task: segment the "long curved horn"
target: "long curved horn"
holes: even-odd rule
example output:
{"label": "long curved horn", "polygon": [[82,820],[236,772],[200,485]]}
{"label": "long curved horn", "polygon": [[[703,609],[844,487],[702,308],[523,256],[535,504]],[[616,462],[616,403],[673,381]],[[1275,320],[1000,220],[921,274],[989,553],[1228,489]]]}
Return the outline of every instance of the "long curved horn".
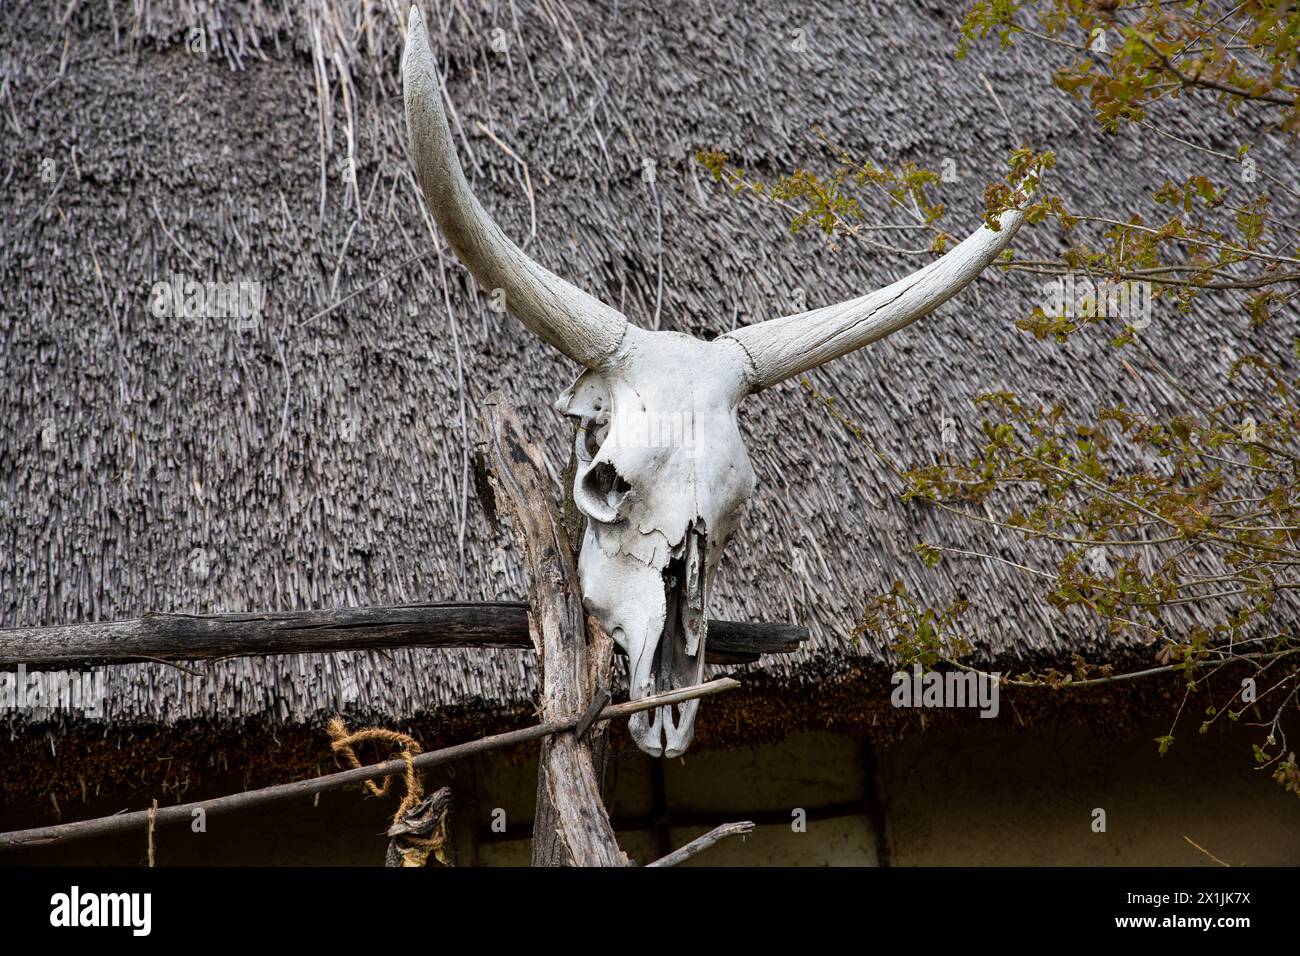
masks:
{"label": "long curved horn", "polygon": [[753,365],[750,391],[759,391],[860,348],[890,334],[925,316],[970,283],[1007,245],[1023,221],[1023,210],[1010,209],[1000,215],[997,232],[985,225],[939,259],[895,283],[857,299],[736,329],[720,337],[737,340],[748,354]]}
{"label": "long curved horn", "polygon": [[617,311],[530,260],[494,223],[471,192],[454,150],[451,131],[444,111],[434,61],[424,23],[416,6],[411,7],[403,59],[404,102],[411,150],[426,203],[457,256],[486,290],[503,289],[506,306],[531,330],[554,347],[586,367],[600,367],[615,352],[629,321]]}

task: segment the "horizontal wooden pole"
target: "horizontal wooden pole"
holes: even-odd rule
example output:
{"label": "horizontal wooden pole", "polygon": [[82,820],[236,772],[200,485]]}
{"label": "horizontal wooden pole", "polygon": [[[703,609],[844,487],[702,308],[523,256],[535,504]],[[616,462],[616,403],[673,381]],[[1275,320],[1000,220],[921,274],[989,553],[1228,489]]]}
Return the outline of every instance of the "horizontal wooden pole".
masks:
{"label": "horizontal wooden pole", "polygon": [[[312,778],[200,801],[158,808],[154,815],[154,826],[190,821],[198,809],[209,815],[253,808],[289,799],[340,789],[391,774],[405,774],[407,764],[400,758],[381,763]],[[0,834],[0,851],[22,847],[59,845],[78,840],[137,829],[149,825],[150,810],[141,810],[104,817]],[[577,715],[568,720],[550,722],[483,738],[415,756],[411,762],[421,770],[574,729],[583,716]],[[740,687],[739,681],[729,678],[720,678],[709,682],[607,707],[597,716],[596,721],[608,721],[660,706],[708,696]]]}
{"label": "horizontal wooden pole", "polygon": [[[14,670],[20,663],[29,669],[60,670],[95,665],[153,661],[205,660],[247,656],[420,647],[478,647],[531,648],[527,604],[513,602],[420,604],[298,611],[202,615],[151,613],[133,620],[0,630],[0,670]],[[809,636],[806,628],[790,624],[710,621],[705,656],[709,663],[731,664],[752,663],[763,654],[791,653]]]}

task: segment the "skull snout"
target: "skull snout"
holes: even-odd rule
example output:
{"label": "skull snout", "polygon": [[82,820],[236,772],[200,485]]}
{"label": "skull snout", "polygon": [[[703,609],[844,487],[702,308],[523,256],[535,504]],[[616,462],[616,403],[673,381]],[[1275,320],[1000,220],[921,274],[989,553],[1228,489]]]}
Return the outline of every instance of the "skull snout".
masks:
{"label": "skull snout", "polygon": [[[694,699],[675,705],[662,705],[650,711],[642,711],[633,715],[629,723],[629,731],[641,750],[655,757],[662,756],[670,758],[683,755],[693,738],[694,723],[698,709],[699,699]],[[674,709],[678,712],[674,718]]]}
{"label": "skull snout", "polygon": [[[701,523],[693,523],[679,546],[659,569],[623,555],[607,555],[596,549],[584,549],[580,562],[584,585],[584,597],[589,610],[612,625],[609,633],[627,655],[629,671],[629,697],[634,700],[696,685],[703,680],[706,635],[705,628],[704,534]],[[673,757],[683,754],[693,738],[698,699],[641,712],[632,717],[628,728],[639,748],[651,755]]]}
{"label": "skull snout", "polygon": [[[670,616],[656,632],[653,621],[646,629],[639,647],[628,646],[630,689],[629,698],[637,700],[656,694],[693,686],[703,681],[704,641],[697,643],[693,654],[688,653],[685,635],[681,628],[673,626]],[[652,756],[676,757],[685,752],[692,740],[699,699],[674,704],[662,705],[650,711],[637,712],[630,720],[629,731],[639,747]],[[666,604],[673,603],[670,592]]]}

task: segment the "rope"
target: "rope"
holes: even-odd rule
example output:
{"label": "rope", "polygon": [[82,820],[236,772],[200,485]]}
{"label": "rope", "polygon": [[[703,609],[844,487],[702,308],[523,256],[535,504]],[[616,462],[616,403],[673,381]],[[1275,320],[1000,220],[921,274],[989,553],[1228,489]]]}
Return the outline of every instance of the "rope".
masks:
{"label": "rope", "polygon": [[[357,745],[369,742],[388,742],[401,748],[398,755],[406,764],[404,779],[405,795],[393,818],[395,824],[411,809],[422,800],[424,796],[422,782],[414,767],[413,758],[422,752],[418,743],[409,735],[381,728],[368,728],[349,734],[341,717],[336,716],[328,722],[327,730],[332,740],[332,750],[337,754],[341,753],[354,770],[364,766],[356,755],[353,748]],[[365,785],[375,797],[384,797],[390,792],[395,775],[386,775],[380,787],[372,780],[366,780]]]}

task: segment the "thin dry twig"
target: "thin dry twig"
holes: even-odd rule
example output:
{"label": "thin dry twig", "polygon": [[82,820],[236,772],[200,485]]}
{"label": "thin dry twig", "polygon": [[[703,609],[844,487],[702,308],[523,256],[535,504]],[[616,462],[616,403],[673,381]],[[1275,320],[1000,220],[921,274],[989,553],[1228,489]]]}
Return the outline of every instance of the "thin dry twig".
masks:
{"label": "thin dry twig", "polygon": [[653,862],[649,863],[646,867],[669,867],[678,865],[705,851],[722,840],[732,836],[747,836],[754,832],[755,824],[749,820],[721,825],[682,847]]}

